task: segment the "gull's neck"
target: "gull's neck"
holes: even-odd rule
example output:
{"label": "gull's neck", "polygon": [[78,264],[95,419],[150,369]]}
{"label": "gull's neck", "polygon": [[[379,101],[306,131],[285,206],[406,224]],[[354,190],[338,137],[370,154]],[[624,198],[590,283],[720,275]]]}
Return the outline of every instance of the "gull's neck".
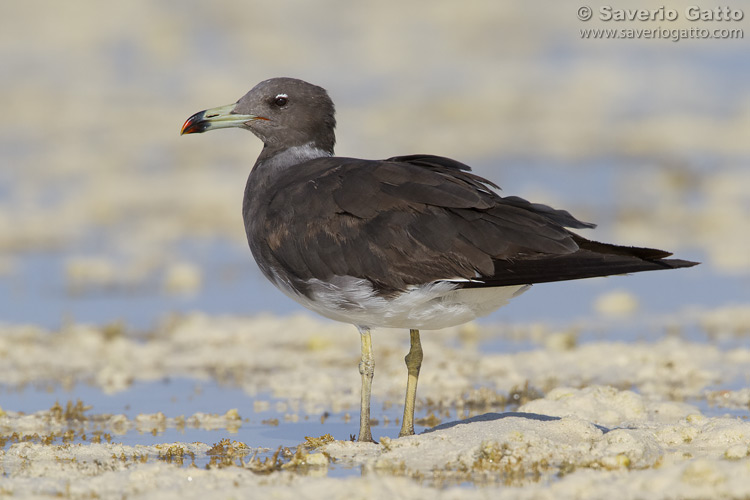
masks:
{"label": "gull's neck", "polygon": [[292,146],[281,150],[264,146],[252,170],[263,170],[268,172],[284,170],[289,167],[317,158],[321,158],[329,156],[333,156],[333,152],[315,146],[311,141],[300,146]]}
{"label": "gull's neck", "polygon": [[264,149],[256,162],[255,169],[262,166],[263,170],[275,170],[284,169],[312,159],[333,156],[333,153],[317,147],[311,142],[298,146],[294,146],[278,151],[271,151],[268,147],[264,147]]}
{"label": "gull's neck", "polygon": [[257,212],[261,207],[257,204],[264,198],[260,195],[268,189],[287,171],[300,164],[314,159],[333,156],[332,151],[327,151],[316,146],[311,142],[298,146],[294,146],[281,150],[273,151],[266,145],[257,160],[248,177],[243,204],[243,213],[247,223],[250,213]]}

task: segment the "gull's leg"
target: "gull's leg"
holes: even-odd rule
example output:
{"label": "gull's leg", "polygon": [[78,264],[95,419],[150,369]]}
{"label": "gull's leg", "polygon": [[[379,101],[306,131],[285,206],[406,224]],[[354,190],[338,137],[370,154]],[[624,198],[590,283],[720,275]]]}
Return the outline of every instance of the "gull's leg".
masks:
{"label": "gull's leg", "polygon": [[372,348],[371,336],[369,328],[363,327],[358,327],[361,337],[361,360],[359,364],[359,371],[361,375],[361,398],[360,427],[358,439],[359,442],[374,442],[371,432],[370,425],[370,404],[372,381],[374,373],[374,358]]}
{"label": "gull's leg", "polygon": [[414,414],[416,397],[417,383],[423,357],[423,353],[420,340],[419,330],[415,329],[410,329],[410,350],[405,359],[408,375],[403,418],[399,437],[414,435]]}

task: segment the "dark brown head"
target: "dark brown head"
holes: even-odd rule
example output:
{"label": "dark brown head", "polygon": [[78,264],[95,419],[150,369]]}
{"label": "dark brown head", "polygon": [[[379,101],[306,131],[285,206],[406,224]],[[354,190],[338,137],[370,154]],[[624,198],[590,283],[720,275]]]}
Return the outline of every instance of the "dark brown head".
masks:
{"label": "dark brown head", "polygon": [[274,78],[262,82],[257,85],[234,104],[208,109],[195,114],[184,123],[181,134],[201,133],[206,131],[220,128],[237,127],[249,130],[262,140],[266,147],[266,154],[273,152],[280,152],[292,147],[310,146],[332,155],[335,142],[335,111],[333,103],[324,89],[301,80],[290,78]]}

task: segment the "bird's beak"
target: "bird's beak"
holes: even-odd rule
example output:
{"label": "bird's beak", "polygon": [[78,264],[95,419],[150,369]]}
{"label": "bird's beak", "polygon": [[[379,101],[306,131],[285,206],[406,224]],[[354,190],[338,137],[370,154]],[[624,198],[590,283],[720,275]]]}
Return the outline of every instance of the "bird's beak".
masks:
{"label": "bird's beak", "polygon": [[205,110],[197,113],[188,118],[183,125],[181,131],[181,135],[204,132],[208,130],[233,127],[242,127],[248,122],[255,120],[266,120],[268,119],[255,115],[239,114],[232,112],[237,104],[231,104]]}

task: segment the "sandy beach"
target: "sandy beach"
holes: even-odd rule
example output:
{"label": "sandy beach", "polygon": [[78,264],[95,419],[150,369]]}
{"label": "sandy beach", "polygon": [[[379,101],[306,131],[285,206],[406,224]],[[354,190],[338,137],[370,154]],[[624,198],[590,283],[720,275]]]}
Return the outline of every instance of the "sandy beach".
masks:
{"label": "sandy beach", "polygon": [[[384,1],[374,4],[284,1],[271,3],[137,1],[112,5],[86,0],[75,5],[35,0],[9,4],[0,18],[2,119],[0,132],[0,498],[330,498],[737,499],[750,497],[750,140],[750,96],[745,36],[673,39],[590,39],[582,29],[748,29],[748,20],[690,21],[684,14],[689,2],[677,0],[664,7],[677,11],[677,20],[603,21],[597,4],[591,20],[581,20],[577,5]],[[240,211],[244,182],[262,143],[243,130],[180,138],[180,125],[194,112],[235,101],[260,80],[276,76],[299,77],[327,88],[337,105],[337,155],[372,158],[427,152],[456,158],[501,186],[502,192],[564,209],[600,227],[581,234],[600,241],[664,248],[702,265],[690,269],[536,286],[489,317],[463,326],[422,333],[425,358],[419,381],[415,436],[397,439],[406,377],[407,331],[374,330],[373,443],[352,443],[359,417],[359,340],[355,327],[323,320],[303,310],[263,279],[247,249]],[[653,4],[637,2],[627,8],[653,10]]]}

